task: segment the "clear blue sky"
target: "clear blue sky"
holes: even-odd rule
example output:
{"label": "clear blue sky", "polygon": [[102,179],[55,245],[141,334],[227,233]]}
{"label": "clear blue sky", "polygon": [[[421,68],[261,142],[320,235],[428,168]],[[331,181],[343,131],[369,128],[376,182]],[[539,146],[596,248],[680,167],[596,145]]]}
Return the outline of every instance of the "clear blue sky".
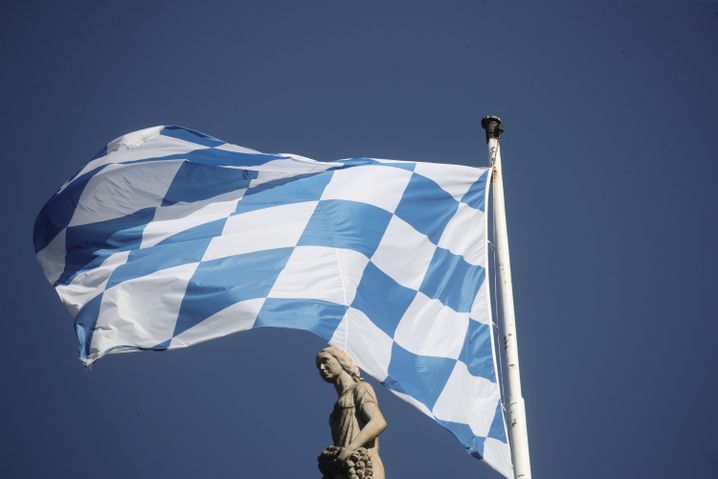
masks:
{"label": "clear blue sky", "polygon": [[[103,359],[89,372],[80,364],[71,321],[34,259],[31,237],[33,219],[49,196],[113,137],[150,125],[176,123],[267,152],[291,152],[323,160],[359,156],[484,165],[486,154],[480,118],[489,112],[504,117],[503,149],[520,350],[535,478],[649,478],[708,477],[715,472],[718,310],[716,301],[718,176],[718,3],[691,1],[556,2],[420,1],[129,1],[43,2],[8,0],[0,16],[2,188],[3,227],[1,370],[0,476],[10,478],[99,476],[104,478],[315,477],[315,455],[330,442],[327,420],[335,394],[315,373],[313,357],[323,342],[307,333],[258,329],[176,352],[117,355]],[[382,454],[390,478],[498,478],[497,474],[469,456],[450,434],[381,388],[378,396],[390,426],[382,437]]]}

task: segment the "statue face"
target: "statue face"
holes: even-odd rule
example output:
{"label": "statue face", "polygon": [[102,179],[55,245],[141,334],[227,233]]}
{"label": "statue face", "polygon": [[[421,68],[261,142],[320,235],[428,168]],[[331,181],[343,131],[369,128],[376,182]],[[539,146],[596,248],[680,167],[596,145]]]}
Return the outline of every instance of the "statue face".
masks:
{"label": "statue face", "polygon": [[320,376],[326,381],[331,383],[335,382],[343,370],[341,364],[331,355],[327,353],[319,353],[316,359],[316,363]]}

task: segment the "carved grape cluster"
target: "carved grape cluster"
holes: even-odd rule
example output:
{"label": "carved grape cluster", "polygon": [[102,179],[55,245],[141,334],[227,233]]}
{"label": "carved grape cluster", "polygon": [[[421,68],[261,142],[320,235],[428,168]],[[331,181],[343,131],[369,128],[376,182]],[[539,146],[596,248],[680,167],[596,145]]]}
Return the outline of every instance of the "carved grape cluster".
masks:
{"label": "carved grape cluster", "polygon": [[319,468],[323,475],[323,479],[373,479],[372,461],[367,449],[362,447],[353,452],[349,458],[343,462],[336,461],[336,457],[340,450],[338,446],[329,446],[318,457]]}

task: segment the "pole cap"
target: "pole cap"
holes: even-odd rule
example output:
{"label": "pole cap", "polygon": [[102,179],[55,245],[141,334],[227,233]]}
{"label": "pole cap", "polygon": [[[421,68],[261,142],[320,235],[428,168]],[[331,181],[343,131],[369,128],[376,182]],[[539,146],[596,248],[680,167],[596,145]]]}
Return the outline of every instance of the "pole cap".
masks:
{"label": "pole cap", "polygon": [[498,116],[492,115],[484,117],[481,121],[481,125],[486,131],[486,139],[487,143],[491,138],[499,139],[504,130],[501,120]]}

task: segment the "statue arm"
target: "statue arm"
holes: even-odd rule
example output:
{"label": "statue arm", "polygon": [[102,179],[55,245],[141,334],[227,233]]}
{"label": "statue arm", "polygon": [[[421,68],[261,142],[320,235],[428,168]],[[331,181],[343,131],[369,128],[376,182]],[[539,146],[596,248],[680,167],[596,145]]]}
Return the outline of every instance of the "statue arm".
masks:
{"label": "statue arm", "polygon": [[374,402],[364,402],[361,407],[361,413],[367,421],[356,437],[347,447],[350,454],[359,448],[378,437],[387,427],[387,423],[379,409],[378,405]]}

